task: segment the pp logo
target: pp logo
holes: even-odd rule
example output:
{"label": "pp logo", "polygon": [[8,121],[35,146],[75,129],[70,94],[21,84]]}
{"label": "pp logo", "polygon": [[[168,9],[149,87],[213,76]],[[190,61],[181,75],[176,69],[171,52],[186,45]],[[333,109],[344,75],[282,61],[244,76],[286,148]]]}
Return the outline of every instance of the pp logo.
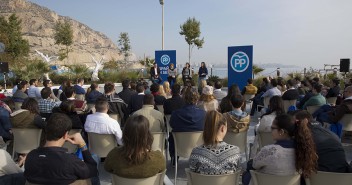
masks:
{"label": "pp logo", "polygon": [[164,65],[168,65],[170,62],[170,57],[167,55],[162,55],[161,58],[161,63]]}
{"label": "pp logo", "polygon": [[249,64],[249,58],[247,54],[241,51],[237,51],[239,52],[234,53],[231,58],[231,61],[230,61],[232,69],[237,72],[242,72],[246,70],[248,68]]}

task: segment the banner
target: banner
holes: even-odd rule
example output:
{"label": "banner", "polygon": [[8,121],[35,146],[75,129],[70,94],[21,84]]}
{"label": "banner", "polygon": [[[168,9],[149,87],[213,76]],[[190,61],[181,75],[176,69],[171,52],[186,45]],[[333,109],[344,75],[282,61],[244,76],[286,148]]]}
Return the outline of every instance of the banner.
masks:
{"label": "banner", "polygon": [[159,51],[155,51],[155,60],[157,64],[160,69],[160,76],[162,79],[162,83],[165,81],[167,81],[168,74],[168,70],[171,63],[173,63],[176,69],[176,50],[161,50]]}
{"label": "banner", "polygon": [[228,47],[228,87],[229,87],[234,84],[237,84],[241,90],[246,86],[247,82],[248,79],[252,78],[253,55],[253,46],[230,46],[232,47]]}

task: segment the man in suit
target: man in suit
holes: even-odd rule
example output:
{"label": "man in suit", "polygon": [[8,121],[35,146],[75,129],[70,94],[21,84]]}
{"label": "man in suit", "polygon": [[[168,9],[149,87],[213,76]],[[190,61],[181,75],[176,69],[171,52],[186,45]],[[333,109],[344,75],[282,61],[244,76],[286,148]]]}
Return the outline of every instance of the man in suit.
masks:
{"label": "man in suit", "polygon": [[164,108],[164,113],[165,115],[169,115],[172,114],[173,111],[182,108],[185,104],[185,103],[184,99],[180,96],[180,92],[181,86],[178,84],[174,84],[171,89],[172,91],[172,98],[168,99],[166,99],[163,106]]}
{"label": "man in suit", "polygon": [[130,89],[130,79],[124,79],[122,82],[123,89],[122,91],[118,93],[118,95],[128,106],[129,107],[131,103],[132,95],[137,94],[136,92]]}
{"label": "man in suit", "polygon": [[157,63],[154,63],[153,67],[151,67],[150,72],[151,77],[151,81],[156,83],[160,84],[162,80],[160,76],[160,68],[158,68]]}
{"label": "man in suit", "polygon": [[293,80],[291,79],[287,81],[288,90],[285,92],[284,93],[282,97],[283,100],[298,100],[299,96],[299,93],[297,89],[295,89]]}
{"label": "man in suit", "polygon": [[143,101],[145,93],[144,90],[145,92],[144,85],[142,83],[138,83],[136,88],[137,94],[132,95],[131,100],[131,105],[129,106],[130,110],[130,113],[132,113],[142,108],[143,106]]}

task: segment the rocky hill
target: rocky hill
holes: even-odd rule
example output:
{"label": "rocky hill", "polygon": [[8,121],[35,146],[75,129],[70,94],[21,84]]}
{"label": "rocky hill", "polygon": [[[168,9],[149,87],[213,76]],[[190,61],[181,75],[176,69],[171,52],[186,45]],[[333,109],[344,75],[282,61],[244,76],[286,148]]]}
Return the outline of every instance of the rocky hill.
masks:
{"label": "rocky hill", "polygon": [[113,59],[117,60],[123,57],[119,55],[117,46],[105,35],[92,29],[85,25],[68,17],[61,16],[54,12],[46,8],[25,0],[0,0],[0,16],[4,16],[7,17],[14,13],[22,20],[22,29],[24,36],[29,42],[31,50],[31,57],[41,58],[36,54],[35,49],[50,56],[53,55],[57,55],[61,46],[55,45],[54,34],[54,27],[57,21],[62,21],[66,20],[71,23],[73,30],[73,36],[74,42],[72,46],[73,51],[69,55],[69,59],[68,64],[76,63],[87,64],[94,67],[95,63],[91,60],[91,55],[95,56],[96,59],[100,59],[103,55],[106,61]]}

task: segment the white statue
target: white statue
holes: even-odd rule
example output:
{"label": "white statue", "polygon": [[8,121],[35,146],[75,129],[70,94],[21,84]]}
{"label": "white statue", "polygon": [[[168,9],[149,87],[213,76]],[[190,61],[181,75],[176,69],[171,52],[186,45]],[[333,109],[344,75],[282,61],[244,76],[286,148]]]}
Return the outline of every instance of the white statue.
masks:
{"label": "white statue", "polygon": [[50,57],[47,55],[45,55],[37,50],[35,50],[39,56],[40,55],[47,63],[51,63],[51,61],[56,60],[60,57],[57,56],[50,56]]}
{"label": "white statue", "polygon": [[[50,57],[47,55],[45,55],[37,50],[34,50],[38,53],[37,54],[41,56],[43,60],[49,64],[50,64],[52,60],[56,60],[60,57],[56,56],[50,56]],[[48,73],[45,73],[44,76],[45,79],[49,79],[50,80]]]}
{"label": "white statue", "polygon": [[99,80],[98,75],[99,70],[103,68],[103,63],[104,55],[100,60],[100,61],[97,60],[92,56],[93,61],[97,64],[96,65],[93,71],[92,76],[92,81],[97,81]]}

